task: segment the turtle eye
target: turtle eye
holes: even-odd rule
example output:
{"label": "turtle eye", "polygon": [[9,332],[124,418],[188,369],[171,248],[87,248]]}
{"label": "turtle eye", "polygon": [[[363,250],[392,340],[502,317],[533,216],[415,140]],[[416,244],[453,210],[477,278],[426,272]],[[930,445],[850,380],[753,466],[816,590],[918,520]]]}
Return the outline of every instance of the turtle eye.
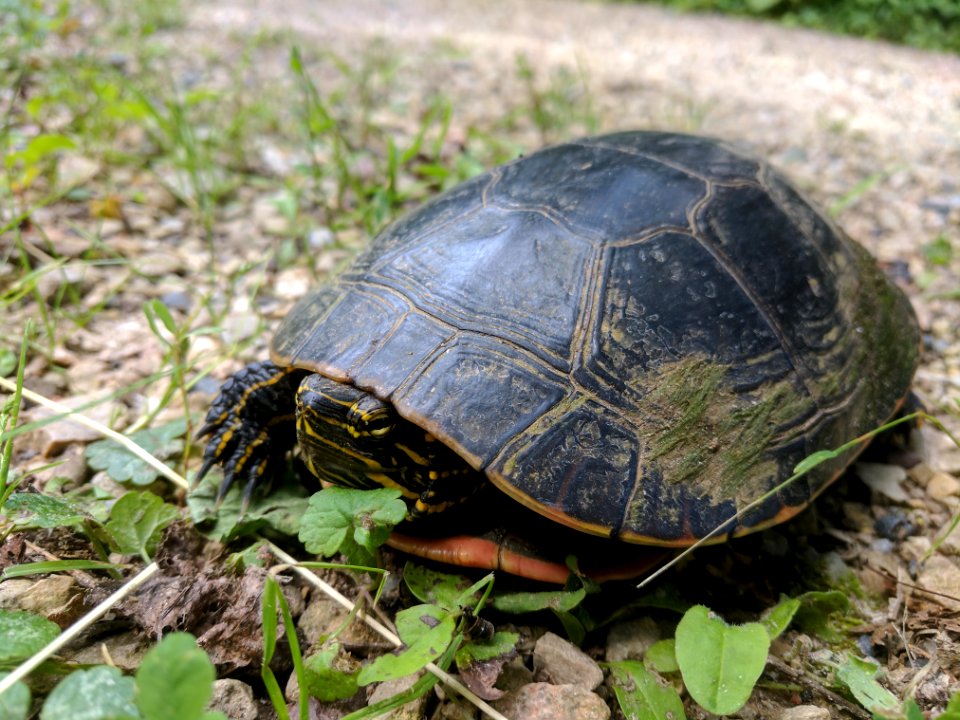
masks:
{"label": "turtle eye", "polygon": [[350,407],[347,418],[351,434],[357,437],[370,437],[381,439],[389,434],[396,425],[396,414],[390,405],[372,396],[367,395],[357,401]]}

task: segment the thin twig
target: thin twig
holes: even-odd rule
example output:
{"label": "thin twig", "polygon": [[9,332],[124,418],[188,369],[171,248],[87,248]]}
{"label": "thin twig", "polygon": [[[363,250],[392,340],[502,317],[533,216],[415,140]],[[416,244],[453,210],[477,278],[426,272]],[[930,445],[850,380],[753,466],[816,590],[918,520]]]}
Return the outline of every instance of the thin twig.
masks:
{"label": "thin twig", "polygon": [[[189,490],[190,486],[186,479],[165,465],[125,436],[96,421],[89,418],[62,404],[44,397],[25,388],[22,388],[22,395],[31,401],[67,416],[71,420],[98,432],[120,444],[127,450],[148,464],[174,483],[185,490]],[[0,387],[12,392],[16,389],[15,385],[4,378],[0,378]]]}
{"label": "thin twig", "polygon": [[114,606],[158,571],[157,563],[151,563],[88,613],[64,631],[55,639],[33,656],[16,668],[7,676],[0,681],[0,695],[26,676],[60,649],[71,641]]}
{"label": "thin twig", "polygon": [[[354,603],[312,572],[298,565],[298,561],[271,542],[266,540],[272,552],[310,583],[314,585],[336,602],[350,612],[357,611],[357,616],[377,633],[394,645],[398,647],[402,644],[400,638],[380,622],[366,614],[362,609],[357,609]],[[428,663],[425,668],[448,686],[460,694],[493,720],[509,720],[497,711],[454,678],[433,663]]]}

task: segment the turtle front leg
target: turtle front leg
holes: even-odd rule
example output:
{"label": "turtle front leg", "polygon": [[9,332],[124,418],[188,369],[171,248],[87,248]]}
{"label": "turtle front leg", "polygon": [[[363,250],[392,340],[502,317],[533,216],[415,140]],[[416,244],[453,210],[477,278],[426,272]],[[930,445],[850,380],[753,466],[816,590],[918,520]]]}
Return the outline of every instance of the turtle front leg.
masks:
{"label": "turtle front leg", "polygon": [[218,491],[217,502],[221,502],[236,478],[245,479],[242,508],[246,510],[256,486],[264,478],[270,479],[279,472],[284,458],[296,442],[296,391],[306,371],[288,367],[280,367],[269,361],[250,363],[225,382],[207,414],[204,425],[196,436],[209,437],[204,454],[204,462],[195,480],[199,482],[216,463],[223,467],[224,477]]}

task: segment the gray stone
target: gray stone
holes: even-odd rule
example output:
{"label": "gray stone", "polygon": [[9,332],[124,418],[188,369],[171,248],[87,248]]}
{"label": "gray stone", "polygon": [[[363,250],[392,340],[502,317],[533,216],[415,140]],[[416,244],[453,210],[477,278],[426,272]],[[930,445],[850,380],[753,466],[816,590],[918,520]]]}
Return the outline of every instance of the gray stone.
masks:
{"label": "gray stone", "polygon": [[348,612],[336,602],[320,594],[313,594],[297,622],[297,626],[304,639],[304,650],[308,653],[318,646],[321,641],[339,630],[338,638],[344,646],[369,646],[376,647],[387,642],[360,620],[351,621],[345,628],[340,628],[348,620]]}
{"label": "gray stone", "polygon": [[108,636],[103,640],[79,649],[75,653],[65,652],[65,656],[75,663],[96,665],[108,662],[112,665],[125,671],[133,671],[140,666],[145,654],[152,646],[141,633],[129,631],[118,635]]}
{"label": "gray stone", "polygon": [[811,705],[801,705],[784,709],[779,716],[780,720],[830,720],[831,715],[828,709]]}
{"label": "gray stone", "polygon": [[502,668],[499,676],[495,684],[496,688],[508,692],[514,691],[525,685],[532,683],[534,680],[533,672],[525,665],[522,659],[518,657],[509,662]]}
{"label": "gray stone", "polygon": [[208,709],[221,711],[231,720],[258,720],[258,711],[252,688],[247,684],[235,679],[219,679],[214,682],[213,693]]}
{"label": "gray stone", "polygon": [[642,659],[649,647],[660,639],[660,631],[655,622],[650,618],[643,618],[613,624],[608,632],[605,658],[610,662],[617,662],[629,659]]}
{"label": "gray stone", "polygon": [[955,612],[960,608],[960,592],[960,568],[951,559],[939,554],[935,554],[924,563],[917,578],[917,585],[924,589],[939,594],[928,598]]}
{"label": "gray stone", "polygon": [[501,700],[494,703],[495,707],[508,718],[519,720],[609,720],[611,713],[610,709],[598,695],[578,685],[554,685],[547,683],[531,683],[507,695]]}
{"label": "gray stone", "polygon": [[[418,673],[378,684],[371,694],[368,700],[368,705],[393,697],[410,689],[423,673]],[[426,701],[426,695],[422,695],[400,707],[378,716],[373,720],[419,720],[423,718]]]}
{"label": "gray stone", "polygon": [[[14,579],[6,581],[0,585],[4,592],[0,597],[0,607],[11,609],[26,610],[47,617],[63,614],[70,614],[69,606],[79,591],[73,577],[66,575],[53,575],[37,581]],[[6,586],[13,584],[10,588]]]}
{"label": "gray stone", "polygon": [[897,502],[906,502],[909,498],[903,488],[903,483],[907,477],[906,470],[900,466],[877,463],[858,462],[854,465],[856,473],[873,491],[883,495]]}
{"label": "gray stone", "polygon": [[533,654],[534,675],[537,680],[549,682],[558,685],[571,684],[593,690],[603,682],[603,672],[595,661],[574,645],[551,632],[547,632],[536,643]]}

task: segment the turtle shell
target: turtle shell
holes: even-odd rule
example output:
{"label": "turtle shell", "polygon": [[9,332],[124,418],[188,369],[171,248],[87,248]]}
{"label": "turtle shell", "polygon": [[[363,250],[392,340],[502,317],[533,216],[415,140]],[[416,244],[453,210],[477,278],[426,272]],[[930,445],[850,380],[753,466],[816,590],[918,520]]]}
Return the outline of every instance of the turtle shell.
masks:
{"label": "turtle shell", "polygon": [[356,385],[393,404],[401,415],[443,441],[511,498],[562,524],[592,533],[645,544],[686,545],[724,524],[724,534],[741,534],[784,520],[802,508],[852,461],[855,451],[818,466],[735,521],[735,513],[791,476],[797,463],[814,451],[833,448],[881,424],[897,410],[907,391],[917,362],[918,330],[910,304],[865,251],[816,210],[771,167],[710,138],[655,132],[624,132],[550,147],[466,181],[387,228],[335,283],[304,298],[290,313],[274,338],[272,359]]}

